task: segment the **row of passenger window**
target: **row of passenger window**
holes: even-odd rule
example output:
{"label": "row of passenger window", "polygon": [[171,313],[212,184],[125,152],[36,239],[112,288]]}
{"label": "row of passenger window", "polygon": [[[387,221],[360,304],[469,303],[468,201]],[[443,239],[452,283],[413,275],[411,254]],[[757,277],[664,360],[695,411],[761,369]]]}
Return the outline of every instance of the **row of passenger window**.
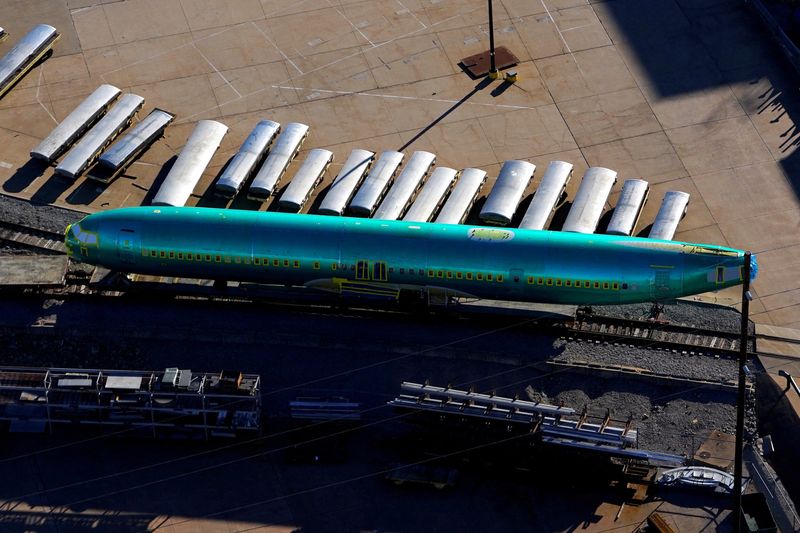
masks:
{"label": "row of passenger window", "polygon": [[[141,255],[156,258],[173,260],[240,264],[269,267],[300,268],[301,262],[296,260],[262,257],[245,257],[216,254],[205,254],[189,252],[179,252],[164,250],[148,250],[144,249]],[[618,282],[579,280],[545,277],[528,276],[527,283],[536,285],[605,290],[619,290],[621,286]],[[427,269],[428,278],[449,279],[472,281],[504,282],[504,275],[500,274]],[[426,270],[402,267],[389,267],[387,271],[391,274],[396,271],[401,274],[425,276]],[[349,265],[342,263],[330,263],[331,271],[347,271]],[[313,269],[319,270],[321,265],[319,261],[313,261]],[[357,265],[350,265],[349,270],[355,270]],[[623,283],[621,289],[627,289],[627,284]],[[518,282],[518,277],[513,280]],[[366,275],[360,277],[366,279]],[[385,280],[384,276],[380,277]]]}
{"label": "row of passenger window", "polygon": [[[620,290],[620,283],[616,282],[589,280],[568,279],[544,277],[538,277],[530,276],[526,279],[528,284],[532,284],[548,286],[567,287],[590,289],[611,290]],[[627,283],[622,283],[622,289],[627,289]]]}

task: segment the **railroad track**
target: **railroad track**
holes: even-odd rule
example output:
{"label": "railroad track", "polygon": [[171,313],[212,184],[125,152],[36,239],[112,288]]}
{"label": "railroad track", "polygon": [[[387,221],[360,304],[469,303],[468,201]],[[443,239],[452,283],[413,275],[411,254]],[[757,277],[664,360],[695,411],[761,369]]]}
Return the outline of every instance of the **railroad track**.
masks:
{"label": "railroad track", "polygon": [[[637,320],[603,316],[583,316],[564,323],[564,327],[568,333],[580,337],[614,342],[620,344],[627,343],[669,349],[693,354],[738,355],[740,348],[740,335],[736,333],[642,320]],[[756,352],[753,339],[751,335],[748,353]]]}
{"label": "railroad track", "polygon": [[8,242],[18,246],[34,249],[41,252],[56,254],[62,254],[66,253],[63,235],[58,233],[8,222],[0,221],[0,241]]}

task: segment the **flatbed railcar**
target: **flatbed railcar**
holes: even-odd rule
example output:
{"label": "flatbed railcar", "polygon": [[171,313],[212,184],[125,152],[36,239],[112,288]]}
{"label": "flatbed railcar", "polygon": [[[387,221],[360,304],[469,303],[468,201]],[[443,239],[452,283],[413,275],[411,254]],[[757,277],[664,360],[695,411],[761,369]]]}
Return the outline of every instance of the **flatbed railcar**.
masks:
{"label": "flatbed railcar", "polygon": [[446,167],[437,167],[431,174],[431,175],[409,209],[403,217],[403,221],[410,221],[429,222],[442,203],[458,174],[457,170]]}
{"label": "flatbed railcar", "polygon": [[531,202],[519,225],[520,229],[531,229],[540,230],[544,229],[550,216],[563,195],[572,175],[573,164],[562,161],[552,161],[548,166],[535,192]]}
{"label": "flatbed railcar", "polygon": [[280,210],[290,212],[299,212],[303,207],[311,194],[322,180],[325,173],[334,158],[333,152],[323,149],[313,149],[308,154],[305,160],[279,199],[278,206]]}
{"label": "flatbed railcar", "polygon": [[248,190],[247,198],[256,201],[265,201],[271,196],[284,173],[299,151],[309,132],[309,126],[299,123],[288,123],[275,141],[273,146],[263,164],[253,180]]}
{"label": "flatbed railcar", "polygon": [[388,150],[383,152],[374,164],[353,198],[349,206],[349,212],[355,216],[366,217],[372,216],[378,204],[384,196],[404,158],[404,153]]}
{"label": "flatbed railcar", "polygon": [[656,239],[670,240],[673,238],[681,219],[686,214],[690,198],[690,194],[680,191],[667,191],[649,233],[649,238]]}
{"label": "flatbed railcar", "polygon": [[590,167],[585,173],[562,229],[567,232],[574,232],[590,234],[595,232],[608,197],[613,186],[617,179],[617,172],[603,167]]}
{"label": "flatbed railcar", "polygon": [[605,233],[620,235],[631,235],[633,232],[638,221],[649,192],[649,185],[646,181],[638,179],[629,179],[624,182],[622,190],[615,206],[613,214]]}
{"label": "flatbed railcar", "polygon": [[509,225],[522,199],[524,192],[533,176],[536,167],[531,163],[524,161],[509,160],[504,162],[497,179],[480,213],[479,217],[483,222],[496,225]]}

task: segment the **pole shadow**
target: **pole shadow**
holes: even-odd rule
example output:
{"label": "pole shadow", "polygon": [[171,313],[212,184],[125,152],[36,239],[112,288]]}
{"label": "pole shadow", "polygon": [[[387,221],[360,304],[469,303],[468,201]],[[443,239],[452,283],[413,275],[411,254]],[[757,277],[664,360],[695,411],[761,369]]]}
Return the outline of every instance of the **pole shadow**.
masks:
{"label": "pole shadow", "polygon": [[421,130],[398,149],[398,151],[404,151],[431,129],[452,113],[476,94],[490,85],[494,81],[486,77],[481,80],[474,88],[457,102]]}

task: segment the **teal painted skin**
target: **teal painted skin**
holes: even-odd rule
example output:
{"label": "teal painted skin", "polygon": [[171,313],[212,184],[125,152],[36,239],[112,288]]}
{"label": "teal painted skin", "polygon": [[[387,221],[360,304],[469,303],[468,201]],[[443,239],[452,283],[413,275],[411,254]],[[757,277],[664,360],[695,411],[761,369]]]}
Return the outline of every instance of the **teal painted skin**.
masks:
{"label": "teal painted skin", "polygon": [[711,291],[741,283],[742,251],[724,247],[618,236],[365,219],[187,207],[138,207],[112,210],[90,215],[65,230],[68,253],[75,260],[125,272],[164,276],[310,286],[359,296],[396,298],[403,289],[490,299],[590,305],[657,301]]}

